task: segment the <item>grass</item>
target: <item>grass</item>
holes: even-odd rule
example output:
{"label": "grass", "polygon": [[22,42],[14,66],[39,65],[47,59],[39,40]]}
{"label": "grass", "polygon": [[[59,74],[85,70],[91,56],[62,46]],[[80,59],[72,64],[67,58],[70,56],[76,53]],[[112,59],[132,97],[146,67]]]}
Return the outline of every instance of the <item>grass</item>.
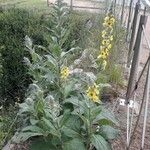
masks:
{"label": "grass", "polygon": [[27,9],[31,10],[29,9],[34,9],[43,10],[48,9],[46,0],[45,1],[43,0],[0,0],[0,6],[5,7],[3,8],[8,7],[14,7]]}

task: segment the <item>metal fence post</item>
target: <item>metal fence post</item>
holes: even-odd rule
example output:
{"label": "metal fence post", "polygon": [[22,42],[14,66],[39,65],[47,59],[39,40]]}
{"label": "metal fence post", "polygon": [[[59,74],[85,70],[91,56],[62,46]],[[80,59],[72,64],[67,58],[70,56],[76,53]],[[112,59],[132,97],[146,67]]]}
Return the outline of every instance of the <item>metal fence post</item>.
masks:
{"label": "metal fence post", "polygon": [[140,50],[141,40],[143,29],[143,25],[147,24],[146,23],[147,17],[145,15],[141,15],[140,20],[138,31],[135,44],[134,50],[134,54],[132,63],[130,75],[128,85],[126,96],[126,100],[128,104],[129,102],[129,100],[131,97],[132,92],[135,85],[135,77],[138,70],[136,69],[138,69],[139,61]]}
{"label": "metal fence post", "polygon": [[149,59],[148,71],[146,81],[144,92],[144,95],[143,100],[145,100],[146,104],[145,103],[145,108],[144,112],[145,110],[144,119],[143,129],[142,138],[142,144],[141,149],[144,150],[145,137],[146,131],[146,127],[147,121],[148,111],[149,99],[150,85],[150,61]]}
{"label": "metal fence post", "polygon": [[72,12],[73,8],[73,0],[70,0],[70,9]]}
{"label": "metal fence post", "polygon": [[125,0],[123,0],[122,6],[121,19],[121,25],[123,22],[124,14],[125,4]]}
{"label": "metal fence post", "polygon": [[116,17],[116,0],[114,0],[114,7],[113,5],[114,9],[114,14]]}
{"label": "metal fence post", "polygon": [[130,39],[129,49],[128,56],[127,67],[130,67],[131,62],[132,58],[133,47],[135,42],[136,33],[137,25],[138,18],[140,6],[140,4],[138,1],[136,4],[134,16],[133,21],[132,28],[131,41]]}
{"label": "metal fence post", "polygon": [[126,36],[126,43],[128,41],[128,37],[129,31],[131,20],[131,14],[132,10],[133,0],[130,0],[129,13],[127,25],[127,29],[126,33],[127,31]]}

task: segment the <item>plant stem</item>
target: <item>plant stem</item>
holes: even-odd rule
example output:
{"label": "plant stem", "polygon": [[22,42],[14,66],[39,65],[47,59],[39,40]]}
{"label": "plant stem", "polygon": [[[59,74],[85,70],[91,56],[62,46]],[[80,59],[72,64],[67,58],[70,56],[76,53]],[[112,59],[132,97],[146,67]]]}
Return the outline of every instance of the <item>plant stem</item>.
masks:
{"label": "plant stem", "polygon": [[91,110],[89,105],[88,110],[89,115],[88,113],[89,127],[87,124],[88,132],[87,134],[88,138],[86,148],[88,150],[90,146],[90,139],[92,131],[91,130]]}

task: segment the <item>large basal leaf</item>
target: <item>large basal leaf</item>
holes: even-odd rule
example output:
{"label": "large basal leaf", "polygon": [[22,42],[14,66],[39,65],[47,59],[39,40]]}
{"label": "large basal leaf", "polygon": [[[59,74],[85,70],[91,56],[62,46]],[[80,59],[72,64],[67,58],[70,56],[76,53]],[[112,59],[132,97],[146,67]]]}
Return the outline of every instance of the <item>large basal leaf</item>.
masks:
{"label": "large basal leaf", "polygon": [[51,140],[45,139],[47,140],[43,139],[39,139],[41,140],[37,140],[33,142],[32,142],[29,148],[29,150],[59,150],[49,141]]}
{"label": "large basal leaf", "polygon": [[27,132],[30,131],[30,132],[43,134],[44,131],[40,128],[38,126],[32,125],[34,126],[30,125],[32,126],[28,126],[22,129],[23,132]]}
{"label": "large basal leaf", "polygon": [[72,115],[67,121],[65,125],[67,127],[68,127],[73,130],[79,132],[81,130],[82,122],[80,118],[76,115]]}
{"label": "large basal leaf", "polygon": [[99,123],[98,121],[99,126],[103,126],[107,125],[112,126],[113,124],[113,122],[107,119],[101,119],[100,121],[99,119]]}
{"label": "large basal leaf", "polygon": [[65,136],[73,138],[81,138],[81,135],[77,132],[75,130],[71,129],[68,127],[63,127],[62,130]]}
{"label": "large basal leaf", "polygon": [[59,132],[55,127],[51,121],[43,117],[42,120],[43,121],[42,124],[44,124],[45,128],[46,131],[47,129],[47,133],[48,132],[54,136],[59,137],[61,136]]}
{"label": "large basal leaf", "polygon": [[16,133],[14,137],[12,139],[13,142],[18,143],[24,142],[28,140],[29,138],[37,136],[43,136],[43,134],[41,133],[25,132],[20,132],[22,133]]}
{"label": "large basal leaf", "polygon": [[86,150],[85,146],[81,139],[74,138],[76,139],[73,139],[69,141],[64,143],[64,145],[63,150],[78,150],[76,149],[81,150]]}
{"label": "large basal leaf", "polygon": [[94,122],[98,122],[103,119],[106,119],[110,121],[118,126],[119,124],[115,117],[113,113],[112,113],[108,110],[107,109],[103,109],[99,115],[97,115],[96,120],[95,118]]}
{"label": "large basal leaf", "polygon": [[106,140],[107,139],[111,140],[116,138],[119,132],[118,130],[113,128],[114,127],[108,126],[102,126],[101,129],[101,131],[100,131],[103,136],[103,138],[104,136]]}
{"label": "large basal leaf", "polygon": [[111,148],[108,142],[100,135],[93,134],[91,138],[91,142],[92,144],[96,149],[97,150],[111,150]]}

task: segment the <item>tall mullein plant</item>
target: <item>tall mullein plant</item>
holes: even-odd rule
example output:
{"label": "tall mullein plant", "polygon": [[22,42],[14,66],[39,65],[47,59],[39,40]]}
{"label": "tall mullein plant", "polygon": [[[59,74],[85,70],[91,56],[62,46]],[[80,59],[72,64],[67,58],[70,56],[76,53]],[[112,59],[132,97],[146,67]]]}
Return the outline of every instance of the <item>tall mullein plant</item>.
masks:
{"label": "tall mullein plant", "polygon": [[[63,98],[63,90],[62,83],[66,78],[69,74],[69,70],[67,66],[67,55],[71,53],[78,48],[64,49],[64,44],[67,40],[69,33],[69,25],[66,24],[68,18],[69,12],[65,4],[60,0],[53,7],[52,16],[52,20],[53,27],[51,28],[46,27],[46,28],[50,33],[50,35],[49,40],[50,38],[49,46],[46,48],[40,45],[33,45],[32,40],[27,36],[26,35],[25,45],[31,56],[31,61],[27,58],[25,58],[25,62],[29,67],[29,72],[33,77],[33,82],[36,82],[43,90],[47,92],[52,91],[53,94],[58,96],[57,99],[62,100]],[[44,52],[40,53],[41,49]]]}

